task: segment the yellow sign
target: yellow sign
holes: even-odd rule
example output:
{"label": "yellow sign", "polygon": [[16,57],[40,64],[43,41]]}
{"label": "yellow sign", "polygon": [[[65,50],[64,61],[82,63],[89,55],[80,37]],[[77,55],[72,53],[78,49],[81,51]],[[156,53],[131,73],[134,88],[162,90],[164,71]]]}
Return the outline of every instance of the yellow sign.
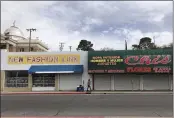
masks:
{"label": "yellow sign", "polygon": [[60,54],[58,55],[28,55],[22,56],[18,55],[8,56],[8,64],[80,64],[80,55],[76,54]]}

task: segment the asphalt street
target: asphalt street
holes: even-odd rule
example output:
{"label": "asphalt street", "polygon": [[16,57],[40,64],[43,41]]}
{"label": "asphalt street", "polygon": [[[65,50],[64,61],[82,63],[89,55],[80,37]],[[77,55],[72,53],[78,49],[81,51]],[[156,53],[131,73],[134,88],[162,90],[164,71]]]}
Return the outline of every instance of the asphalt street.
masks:
{"label": "asphalt street", "polygon": [[95,95],[89,94],[87,95],[1,95],[1,116],[138,116],[165,117],[171,117],[172,115],[173,109],[173,95],[169,94],[126,94],[104,95]]}

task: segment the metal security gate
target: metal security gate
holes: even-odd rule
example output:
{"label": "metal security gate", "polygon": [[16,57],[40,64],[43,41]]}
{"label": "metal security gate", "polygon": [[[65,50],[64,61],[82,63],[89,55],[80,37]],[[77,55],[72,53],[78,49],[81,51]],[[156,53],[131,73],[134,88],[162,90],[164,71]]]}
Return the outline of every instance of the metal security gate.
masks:
{"label": "metal security gate", "polygon": [[148,75],[143,75],[143,89],[146,90],[169,90],[171,85],[170,84],[169,75],[167,74],[150,74]]}
{"label": "metal security gate", "polygon": [[104,75],[105,74],[101,75],[102,74],[98,75],[94,75],[94,90],[111,90],[111,75],[108,74]]}
{"label": "metal security gate", "polygon": [[58,85],[60,88],[60,90],[76,90],[77,86],[80,86],[78,85],[82,84],[82,74],[60,74],[59,78],[60,76],[59,80],[61,80],[57,83],[60,85]]}
{"label": "metal security gate", "polygon": [[117,90],[140,90],[140,76],[138,75],[133,75],[129,74],[125,75],[115,74],[114,77],[114,89]]}
{"label": "metal security gate", "polygon": [[55,74],[51,74],[47,73],[48,74],[33,74],[32,77],[32,82],[33,86],[32,87],[32,91],[55,91]]}

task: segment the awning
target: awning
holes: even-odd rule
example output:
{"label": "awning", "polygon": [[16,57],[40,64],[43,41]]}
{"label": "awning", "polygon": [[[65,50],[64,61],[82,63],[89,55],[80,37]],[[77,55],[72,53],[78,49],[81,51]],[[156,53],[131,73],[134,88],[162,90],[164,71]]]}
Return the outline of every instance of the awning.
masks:
{"label": "awning", "polygon": [[31,73],[83,73],[83,65],[33,65],[29,68],[28,72]]}

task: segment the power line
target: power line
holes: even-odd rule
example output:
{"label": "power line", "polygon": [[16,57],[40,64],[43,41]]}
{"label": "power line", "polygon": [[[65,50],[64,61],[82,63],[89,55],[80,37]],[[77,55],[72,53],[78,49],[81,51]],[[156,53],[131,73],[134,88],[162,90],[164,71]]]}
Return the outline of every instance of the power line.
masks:
{"label": "power line", "polygon": [[60,49],[58,50],[63,51],[64,45],[66,43],[60,42],[59,45],[60,43],[59,48]]}
{"label": "power line", "polygon": [[30,53],[30,49],[31,45],[30,47],[31,43],[31,32],[33,32],[37,30],[34,28],[29,28],[31,29],[26,29],[29,33],[30,31],[29,42],[29,51]]}

